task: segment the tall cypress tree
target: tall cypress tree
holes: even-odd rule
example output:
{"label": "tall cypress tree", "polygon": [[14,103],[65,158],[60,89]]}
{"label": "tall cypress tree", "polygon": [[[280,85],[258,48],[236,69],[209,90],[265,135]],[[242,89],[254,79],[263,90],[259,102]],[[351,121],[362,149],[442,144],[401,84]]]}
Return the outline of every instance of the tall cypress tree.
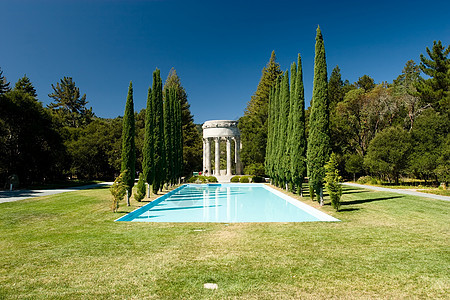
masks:
{"label": "tall cypress tree", "polygon": [[122,139],[121,172],[127,170],[124,180],[127,186],[128,195],[127,200],[127,205],[130,206],[129,199],[133,186],[134,186],[135,172],[136,151],[135,146],[135,123],[134,114],[133,91],[132,82],[130,81],[127,98],[123,121]]}
{"label": "tall cypress tree", "polygon": [[152,187],[154,193],[157,193],[160,188],[161,188],[165,178],[164,167],[165,160],[164,141],[163,97],[162,96],[162,83],[160,75],[160,70],[156,69],[153,74],[152,102],[154,127],[153,130],[153,139],[154,151],[153,155],[154,165],[154,173]]}
{"label": "tall cypress tree", "polygon": [[282,72],[279,65],[276,61],[275,51],[272,51],[270,59],[267,65],[262,71],[261,79],[255,92],[248,104],[244,113],[244,116],[240,118],[238,126],[241,132],[241,140],[243,146],[241,152],[241,160],[245,167],[253,166],[254,169],[259,169],[263,168],[265,158],[267,141],[268,127],[267,118],[268,120],[268,107],[270,90],[278,77]]}
{"label": "tall cypress tree", "polygon": [[145,130],[143,150],[143,169],[144,179],[147,183],[151,185],[154,179],[154,142],[153,138],[154,124],[154,118],[152,93],[152,89],[149,87],[148,91],[146,111],[145,114]]}
{"label": "tall cypress tree", "polygon": [[292,180],[293,174],[291,173],[291,169],[293,150],[290,143],[291,137],[294,133],[292,131],[294,125],[293,123],[294,113],[293,115],[294,110],[293,106],[296,98],[297,97],[296,92],[296,79],[297,67],[295,62],[291,63],[290,86],[289,108],[288,123],[286,129],[286,148],[284,158],[283,156],[284,161],[283,163],[286,176],[286,180],[292,188]]}
{"label": "tall cypress tree", "polygon": [[290,148],[290,163],[291,179],[293,184],[296,188],[300,195],[302,195],[302,186],[303,180],[306,175],[306,144],[305,121],[304,94],[301,57],[299,53],[295,81],[295,96],[292,100],[290,113],[292,126],[289,132],[289,139],[288,143]]}
{"label": "tall cypress tree", "polygon": [[279,105],[279,133],[276,138],[277,138],[277,156],[276,171],[278,175],[279,184],[284,185],[287,179],[287,172],[284,161],[287,147],[286,146],[287,139],[288,123],[290,104],[289,77],[289,72],[285,71],[281,84],[281,91]]}
{"label": "tall cypress tree", "polygon": [[330,144],[329,127],[329,104],[327,78],[327,69],[324,43],[320,27],[317,30],[315,50],[315,57],[314,76],[312,105],[309,124],[310,128],[309,132],[307,153],[308,171],[310,183],[316,192],[322,206],[323,204],[323,185],[325,174],[325,165],[329,158],[331,148]]}
{"label": "tall cypress tree", "polygon": [[177,171],[178,175],[177,178],[180,178],[184,171],[183,168],[184,163],[183,162],[184,152],[183,154],[184,149],[183,147],[184,143],[183,136],[183,131],[182,110],[183,112],[182,106],[182,102],[178,100],[176,96],[174,98],[175,103],[176,115],[176,139],[175,144],[176,144],[175,148],[177,151]]}

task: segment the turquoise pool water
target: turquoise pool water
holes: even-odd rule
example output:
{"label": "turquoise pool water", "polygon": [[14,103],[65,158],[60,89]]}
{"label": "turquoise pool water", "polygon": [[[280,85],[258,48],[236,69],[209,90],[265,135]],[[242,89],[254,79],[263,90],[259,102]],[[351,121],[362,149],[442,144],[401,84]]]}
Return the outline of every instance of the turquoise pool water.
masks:
{"label": "turquoise pool water", "polygon": [[222,222],[226,223],[235,222],[298,222],[321,221],[339,221],[339,220],[263,184],[210,184],[206,185],[186,184],[142,207],[116,220],[117,221],[148,222]]}

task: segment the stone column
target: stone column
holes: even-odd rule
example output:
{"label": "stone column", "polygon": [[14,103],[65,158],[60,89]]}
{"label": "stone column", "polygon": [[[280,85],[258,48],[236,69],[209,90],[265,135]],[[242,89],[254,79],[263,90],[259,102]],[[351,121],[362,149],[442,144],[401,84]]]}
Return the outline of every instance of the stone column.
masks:
{"label": "stone column", "polygon": [[202,163],[203,161],[202,173],[204,173],[206,169],[206,141],[203,137],[202,141],[203,139],[203,158]]}
{"label": "stone column", "polygon": [[212,175],[211,158],[211,142],[210,138],[206,138],[206,145],[205,150],[206,148],[205,155],[205,168],[207,172],[207,176]]}
{"label": "stone column", "polygon": [[235,157],[236,171],[236,175],[240,175],[242,174],[240,158],[240,148],[241,146],[240,141],[240,137],[235,137]]}
{"label": "stone column", "polygon": [[214,175],[219,176],[220,176],[220,138],[218,137],[213,139],[215,139],[215,171]]}
{"label": "stone column", "polygon": [[227,164],[227,169],[226,174],[227,176],[231,176],[232,174],[232,166],[231,149],[231,139],[232,138],[228,137],[226,139],[226,146]]}

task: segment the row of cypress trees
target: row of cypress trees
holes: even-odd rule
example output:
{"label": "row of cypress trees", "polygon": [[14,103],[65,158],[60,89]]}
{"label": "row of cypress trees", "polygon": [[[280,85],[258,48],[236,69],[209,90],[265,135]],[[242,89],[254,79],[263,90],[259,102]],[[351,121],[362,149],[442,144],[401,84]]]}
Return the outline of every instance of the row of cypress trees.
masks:
{"label": "row of cypress trees", "polygon": [[297,190],[302,196],[302,184],[306,175],[309,175],[310,193],[316,193],[322,204],[323,198],[323,186],[325,175],[325,165],[328,160],[331,151],[329,130],[329,106],[327,82],[327,69],[323,37],[318,26],[316,38],[313,97],[311,101],[311,113],[309,121],[309,131],[308,142],[306,137],[304,90],[301,57],[299,53],[297,64],[291,63],[290,82],[288,70],[280,76],[270,91],[269,102],[268,134],[265,164],[266,172],[272,179],[274,184],[281,187],[285,185],[286,189]]}
{"label": "row of cypress trees", "polygon": [[[176,87],[170,87],[166,88],[164,98],[160,70],[156,69],[153,73],[153,81],[152,86],[148,90],[146,111],[145,118],[145,133],[144,138],[142,172],[145,182],[152,186],[153,193],[157,193],[162,188],[164,184],[175,184],[182,175],[183,163],[183,142],[182,129],[181,104],[177,97]],[[130,82],[124,116],[123,122],[122,145],[122,159],[121,172],[126,171],[123,179],[127,187],[128,195],[131,195],[131,190],[134,185],[135,175],[136,149],[135,144],[135,128],[133,96],[133,90],[132,83]],[[129,196],[127,198],[128,203],[129,205]]]}

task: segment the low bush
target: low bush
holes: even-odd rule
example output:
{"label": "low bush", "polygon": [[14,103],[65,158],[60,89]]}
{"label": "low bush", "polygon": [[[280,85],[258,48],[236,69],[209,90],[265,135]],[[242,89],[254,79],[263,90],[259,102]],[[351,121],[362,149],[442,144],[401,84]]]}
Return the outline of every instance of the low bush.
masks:
{"label": "low bush", "polygon": [[240,179],[240,183],[249,183],[249,181],[250,181],[248,176],[242,176]]}
{"label": "low bush", "polygon": [[255,183],[261,183],[265,182],[265,178],[261,176],[253,176],[252,178],[252,182]]}
{"label": "low bush", "polygon": [[230,180],[231,183],[239,183],[240,181],[240,176],[233,176]]}
{"label": "low bush", "polygon": [[216,177],[214,176],[208,176],[207,179],[208,182],[213,183],[217,183],[218,181]]}
{"label": "low bush", "polygon": [[357,181],[357,183],[364,184],[368,184],[366,183],[373,184],[377,184],[380,182],[377,179],[371,176],[364,176],[360,177]]}
{"label": "low bush", "polygon": [[193,176],[186,181],[189,183],[214,183],[218,182],[217,178],[213,176],[208,176],[196,175],[198,176]]}

